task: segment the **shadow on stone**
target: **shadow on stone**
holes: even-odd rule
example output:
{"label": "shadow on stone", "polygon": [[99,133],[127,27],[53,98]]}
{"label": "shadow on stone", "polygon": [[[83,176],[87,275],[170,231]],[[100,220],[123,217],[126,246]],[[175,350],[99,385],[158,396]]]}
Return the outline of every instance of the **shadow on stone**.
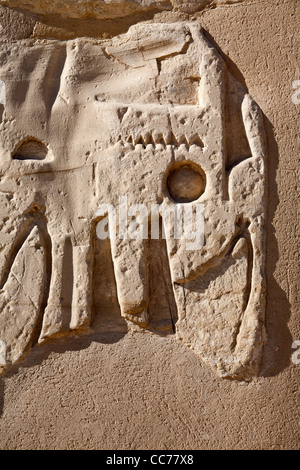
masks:
{"label": "shadow on stone", "polygon": [[273,127],[270,121],[264,116],[265,127],[268,143],[268,163],[267,167],[268,177],[268,212],[267,216],[266,267],[267,294],[266,299],[266,325],[267,341],[264,350],[260,376],[269,377],[275,376],[290,365],[290,359],[292,352],[291,346],[293,341],[291,334],[288,328],[288,323],[290,316],[290,304],[286,294],[275,279],[274,274],[279,257],[279,252],[275,229],[273,222],[279,202],[278,191],[276,179],[276,172],[278,167],[279,159],[278,147],[274,135]]}

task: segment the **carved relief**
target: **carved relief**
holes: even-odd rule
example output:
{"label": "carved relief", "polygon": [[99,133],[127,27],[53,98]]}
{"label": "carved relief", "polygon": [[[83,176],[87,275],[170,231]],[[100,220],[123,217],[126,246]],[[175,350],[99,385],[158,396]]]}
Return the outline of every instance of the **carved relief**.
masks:
{"label": "carved relief", "polygon": [[[6,100],[1,126],[1,171],[0,190],[2,214],[1,244],[0,339],[5,346],[5,364],[15,363],[34,343],[75,330],[100,327],[108,330],[133,325],[162,334],[174,334],[176,339],[191,348],[216,370],[220,376],[246,379],[258,373],[264,338],[264,277],[265,161],[266,154],[262,114],[244,88],[230,74],[223,59],[209,43],[198,26],[190,24],[135,25],[126,34],[107,41],[80,39],[63,44],[50,41],[27,46],[24,40],[21,51],[13,44],[11,53],[1,65],[1,77],[6,87]],[[97,239],[96,228],[101,216],[96,212],[100,204],[108,204],[120,212],[124,200],[129,208],[142,203],[150,215],[152,205],[164,208],[189,206],[194,214],[199,204],[204,205],[204,245],[198,249],[190,250],[184,237],[153,240],[151,236],[138,239],[116,237],[107,241]],[[11,76],[11,56],[14,61],[15,76]]]}

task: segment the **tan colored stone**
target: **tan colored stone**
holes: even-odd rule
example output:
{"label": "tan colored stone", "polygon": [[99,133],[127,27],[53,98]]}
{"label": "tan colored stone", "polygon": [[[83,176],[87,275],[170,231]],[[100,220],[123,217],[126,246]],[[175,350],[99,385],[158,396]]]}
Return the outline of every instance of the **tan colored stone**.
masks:
{"label": "tan colored stone", "polygon": [[[3,211],[5,219],[15,210],[16,221],[7,236],[3,237],[3,269],[5,274],[1,286],[7,296],[7,272],[17,264],[30,262],[21,251],[20,237],[25,240],[29,228],[39,230],[45,253],[40,269],[45,295],[39,306],[39,341],[75,330],[91,327],[95,315],[93,293],[97,286],[93,278],[95,227],[106,222],[104,204],[117,210],[118,220],[108,220],[109,229],[116,223],[116,237],[110,240],[118,302],[129,329],[135,324],[153,330],[150,306],[149,256],[148,219],[153,208],[171,213],[177,206],[187,218],[187,205],[195,219],[200,216],[199,207],[204,207],[204,246],[200,245],[199,231],[190,241],[186,232],[176,240],[172,231],[160,250],[169,266],[170,276],[166,273],[165,293],[169,307],[169,332],[175,331],[177,339],[190,346],[222,375],[247,379],[258,373],[264,337],[264,282],[265,146],[263,124],[259,108],[228,72],[225,63],[195,24],[137,24],[125,34],[105,42],[82,39],[68,42],[44,41],[22,47],[10,46],[1,73],[6,92],[2,124],[2,168],[1,193],[12,195]],[[227,109],[233,110],[232,100],[241,119],[239,139],[240,153],[227,158],[232,149],[226,146],[227,133],[231,131],[226,122]],[[130,233],[121,234],[121,215],[125,205],[128,219],[139,214],[140,238],[133,239]],[[68,253],[72,276],[72,294],[66,305],[64,292],[66,288],[64,273]],[[10,344],[6,333],[0,337],[8,348],[17,348],[13,344],[19,336],[18,329],[10,326]],[[165,235],[173,222],[162,212]],[[6,315],[1,316],[1,330],[6,331]],[[8,358],[8,363],[20,358],[19,354]],[[28,345],[23,342],[17,346],[25,351]],[[166,330],[166,321],[155,320],[156,325],[163,324]],[[177,184],[177,190],[170,191],[171,184]],[[32,328],[32,336],[37,337],[36,327]],[[35,343],[32,337],[27,339],[28,344]],[[19,302],[14,294],[11,301]],[[11,74],[12,63],[14,67],[13,80]],[[177,183],[171,183],[175,174]]]}
{"label": "tan colored stone", "polygon": [[[172,328],[177,312],[166,244],[161,240],[149,240],[148,253],[149,316],[152,329],[128,327],[120,312],[110,242],[93,236],[94,286],[92,328],[85,332],[77,330],[67,335],[70,325],[74,278],[72,266],[82,259],[83,249],[74,250],[71,237],[66,239],[62,266],[63,290],[61,303],[64,310],[60,336],[28,348],[26,358],[22,352],[27,335],[20,336],[20,359],[0,377],[0,448],[4,450],[114,449],[127,450],[157,449],[163,452],[176,449],[223,450],[292,450],[299,448],[299,250],[298,245],[299,219],[297,212],[299,196],[299,143],[297,138],[299,118],[299,66],[298,62],[300,3],[290,0],[249,2],[225,5],[205,10],[191,18],[203,26],[205,35],[221,54],[231,75],[241,83],[240,93],[231,93],[227,105],[226,143],[229,147],[228,166],[232,173],[230,193],[238,205],[240,191],[248,198],[256,176],[249,161],[236,166],[241,155],[248,155],[241,104],[246,88],[262,109],[268,142],[268,210],[264,232],[267,238],[265,263],[267,287],[265,328],[267,332],[259,374],[250,383],[238,380],[220,380],[199,354],[175,339]],[[112,20],[67,19],[54,15],[45,15],[32,31],[37,17],[1,6],[1,71],[11,49],[16,56],[16,65],[21,59],[21,52],[39,44],[46,46],[51,38],[66,39],[82,36],[103,38],[126,32],[130,24],[142,21],[165,23],[187,20],[188,15],[169,11],[154,14],[155,10]],[[225,309],[217,310],[218,295],[236,310],[243,288],[247,250],[242,239],[228,258],[222,274],[219,267],[209,273],[211,289],[207,289],[203,278],[192,279],[190,292],[201,306],[200,317],[206,312],[201,286],[210,294],[210,305],[214,304],[219,324],[235,318],[224,316]],[[0,260],[2,264],[17,234],[25,206],[8,185],[4,192],[0,193]],[[43,253],[48,252],[42,218],[37,229],[35,222],[24,239],[23,250],[11,270],[16,274],[23,265],[24,254],[33,263],[25,265],[30,277],[35,265],[40,265]],[[177,90],[186,87],[187,93],[176,93],[176,98],[193,105],[198,94],[197,80],[190,84],[176,80]],[[19,78],[15,91],[21,86],[22,70],[27,74],[31,60],[26,51],[23,65],[17,69]],[[11,360],[10,351],[0,338],[0,366]],[[10,291],[18,299],[29,299],[10,277]],[[25,134],[17,136],[9,151],[12,156],[21,143],[30,143]],[[6,89],[4,82],[0,82],[0,117],[4,116]],[[14,77],[14,60],[10,58],[11,67],[5,68],[6,80]],[[56,157],[49,148],[43,163],[52,164]],[[190,303],[189,314],[198,323],[200,318]],[[29,247],[31,234],[40,249]],[[220,347],[217,331],[209,336]],[[32,211],[23,223],[37,220]],[[75,308],[72,317],[77,321],[82,315]],[[29,296],[38,299],[38,292],[31,288]],[[206,337],[205,324],[197,345]],[[194,332],[187,328],[186,332],[194,343]],[[167,73],[170,58],[161,64]],[[33,114],[39,102],[38,98],[33,106],[28,106]],[[168,87],[162,95],[168,105]],[[125,107],[120,107],[119,116],[125,115]],[[62,191],[68,192],[66,177]],[[43,200],[37,208],[42,215]],[[244,349],[247,335],[240,343]],[[230,90],[238,88],[235,80]],[[30,42],[17,40],[31,37]],[[17,307],[11,301],[12,313]],[[25,184],[31,185],[30,174]],[[57,49],[63,42],[55,41]],[[209,316],[207,330],[211,325]]]}
{"label": "tan colored stone", "polygon": [[21,0],[1,0],[0,3],[10,7],[19,7],[42,15],[53,14],[58,14],[67,17],[80,18],[88,16],[99,19],[121,17],[138,12],[166,10],[171,10],[173,9],[189,13],[193,13],[203,9],[207,6],[214,6],[218,4],[233,3],[239,3],[245,0],[196,0],[192,1],[178,0],[91,0],[87,1],[77,0],[65,0],[62,2],[58,0],[48,0],[44,1],[36,0],[30,0],[25,3]]}

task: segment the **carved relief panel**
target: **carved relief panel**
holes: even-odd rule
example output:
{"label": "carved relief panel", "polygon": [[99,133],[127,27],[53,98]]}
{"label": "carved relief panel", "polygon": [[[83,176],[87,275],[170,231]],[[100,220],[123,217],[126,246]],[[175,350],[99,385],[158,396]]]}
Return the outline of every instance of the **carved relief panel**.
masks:
{"label": "carved relief panel", "polygon": [[[1,214],[0,356],[3,369],[19,360],[34,345],[56,336],[88,329],[140,328],[161,334],[173,334],[175,339],[193,350],[221,376],[247,379],[258,373],[264,339],[264,223],[266,211],[265,157],[266,153],[262,114],[256,103],[229,72],[223,59],[196,24],[145,24],[131,27],[128,33],[108,41],[81,39],[65,42],[24,40],[3,53],[0,78],[6,87],[1,120],[1,177],[0,182]],[[201,207],[203,234],[193,230],[195,245],[180,228],[178,237],[174,236],[176,213],[189,213],[195,221]],[[144,236],[134,237],[126,230],[142,207],[145,212],[139,215]],[[99,238],[99,226],[105,222],[110,235],[104,240]],[[154,218],[150,217],[155,211],[159,235],[153,237]],[[168,211],[172,216],[167,224],[163,211]],[[116,216],[107,215],[112,207]]]}

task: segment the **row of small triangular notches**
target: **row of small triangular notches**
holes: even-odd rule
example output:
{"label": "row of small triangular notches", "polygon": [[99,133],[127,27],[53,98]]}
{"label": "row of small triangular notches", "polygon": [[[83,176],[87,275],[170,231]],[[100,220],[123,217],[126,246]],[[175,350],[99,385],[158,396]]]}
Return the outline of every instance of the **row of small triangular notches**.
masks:
{"label": "row of small triangular notches", "polygon": [[141,145],[145,148],[149,145],[154,147],[159,145],[165,147],[169,145],[176,147],[178,147],[181,145],[185,145],[190,148],[193,145],[203,148],[204,146],[203,142],[197,133],[191,138],[189,139],[185,136],[183,136],[179,139],[176,138],[173,133],[169,133],[166,137],[161,134],[156,135],[158,136],[153,137],[153,135],[149,134],[146,136],[139,135],[137,139],[131,135],[124,137],[120,135],[117,142],[121,142],[124,146],[126,144],[130,144],[134,146]]}

